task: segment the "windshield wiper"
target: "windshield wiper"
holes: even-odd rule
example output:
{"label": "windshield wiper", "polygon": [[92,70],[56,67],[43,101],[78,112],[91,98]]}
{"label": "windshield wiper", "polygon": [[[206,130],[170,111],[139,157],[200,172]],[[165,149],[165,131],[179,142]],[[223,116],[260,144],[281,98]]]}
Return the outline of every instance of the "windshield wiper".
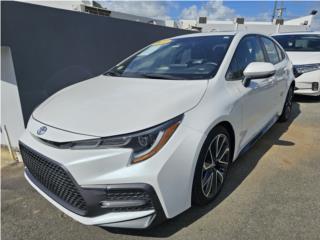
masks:
{"label": "windshield wiper", "polygon": [[158,79],[162,79],[175,80],[179,80],[183,79],[183,78],[176,76],[165,74],[160,74],[144,73],[146,74],[141,74],[140,76],[145,78]]}
{"label": "windshield wiper", "polygon": [[107,72],[106,72],[102,75],[111,76],[121,76],[121,74],[117,72],[111,71]]}
{"label": "windshield wiper", "polygon": [[[166,74],[158,74],[148,73],[144,73],[142,74],[138,74],[138,76],[143,78],[158,79],[176,80],[180,80],[184,78]],[[132,75],[127,74],[123,75],[117,72],[111,71],[104,73],[104,75],[111,76],[115,76],[120,77],[118,76],[128,77],[132,77],[134,78],[136,74],[132,74]]]}

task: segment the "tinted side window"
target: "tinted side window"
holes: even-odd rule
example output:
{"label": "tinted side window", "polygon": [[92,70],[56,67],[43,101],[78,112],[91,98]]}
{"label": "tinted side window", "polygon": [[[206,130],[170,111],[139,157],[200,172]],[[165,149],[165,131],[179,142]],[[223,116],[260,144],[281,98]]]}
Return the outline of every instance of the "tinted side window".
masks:
{"label": "tinted side window", "polygon": [[275,38],[280,44],[284,49],[286,51],[302,51],[315,52],[315,51],[319,52],[320,50],[320,34],[299,34],[295,35],[280,35],[272,37]]}
{"label": "tinted side window", "polygon": [[238,80],[243,78],[243,72],[246,67],[252,62],[266,62],[262,48],[259,40],[257,36],[247,36],[249,37],[244,37],[240,42],[236,50],[226,75],[226,79],[229,80]]}
{"label": "tinted side window", "polygon": [[283,50],[281,50],[281,49],[276,43],[275,45],[277,50],[280,60],[281,61],[285,59],[285,54]]}
{"label": "tinted side window", "polygon": [[279,58],[279,60],[282,61],[283,59],[283,58],[280,48],[276,45],[275,44],[276,48]]}
{"label": "tinted side window", "polygon": [[275,45],[272,40],[268,39],[269,38],[262,37],[262,41],[264,45],[267,52],[269,58],[269,62],[273,64],[278,64],[276,63],[280,62],[279,56],[277,51]]}

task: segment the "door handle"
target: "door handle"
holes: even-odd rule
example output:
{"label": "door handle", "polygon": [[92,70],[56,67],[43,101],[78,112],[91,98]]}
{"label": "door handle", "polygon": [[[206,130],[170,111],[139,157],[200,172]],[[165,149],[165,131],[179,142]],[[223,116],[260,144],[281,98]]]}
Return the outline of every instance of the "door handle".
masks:
{"label": "door handle", "polygon": [[269,78],[268,81],[270,83],[274,84],[275,80],[275,77],[273,76]]}
{"label": "door handle", "polygon": [[267,84],[273,83],[274,82],[273,78],[266,78],[268,79],[264,79],[262,82],[262,83]]}

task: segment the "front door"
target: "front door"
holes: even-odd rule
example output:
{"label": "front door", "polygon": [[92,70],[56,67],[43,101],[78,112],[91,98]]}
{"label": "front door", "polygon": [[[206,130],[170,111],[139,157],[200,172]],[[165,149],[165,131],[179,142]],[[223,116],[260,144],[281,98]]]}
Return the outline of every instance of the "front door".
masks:
{"label": "front door", "polygon": [[243,84],[243,70],[252,62],[268,62],[265,52],[258,35],[249,35],[242,39],[239,44],[232,60],[226,77],[230,81],[237,81],[237,88],[240,95],[240,99],[242,108],[242,137],[240,145],[240,149],[244,147],[254,136],[258,134],[267,123],[271,120],[274,115],[275,109],[274,105],[276,100],[274,99],[275,95],[275,78],[274,76],[264,79],[255,79],[251,80],[250,85],[246,87]]}

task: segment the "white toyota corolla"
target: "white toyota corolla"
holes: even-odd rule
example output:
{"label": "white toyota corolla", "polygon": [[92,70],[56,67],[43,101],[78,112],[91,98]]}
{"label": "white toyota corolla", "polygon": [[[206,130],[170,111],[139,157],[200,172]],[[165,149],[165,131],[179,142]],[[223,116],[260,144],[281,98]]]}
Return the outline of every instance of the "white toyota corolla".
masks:
{"label": "white toyota corolla", "polygon": [[298,33],[284,33],[272,36],[280,43],[287,53],[294,66],[294,72],[296,79],[296,84],[295,93],[297,94],[315,96],[320,96],[320,32],[302,32]]}
{"label": "white toyota corolla", "polygon": [[68,87],[50,97],[34,111],[20,142],[20,149],[25,165],[25,175],[30,184],[44,197],[63,212],[83,224],[127,228],[146,228],[166,219],[172,218],[189,208],[193,204],[203,205],[211,201],[220,191],[225,180],[229,166],[239,155],[245,151],[278,120],[286,122],[291,111],[294,82],[292,66],[284,50],[272,39],[264,35],[249,33],[228,33],[191,34],[163,40],[152,44],[126,59],[104,74]]}

